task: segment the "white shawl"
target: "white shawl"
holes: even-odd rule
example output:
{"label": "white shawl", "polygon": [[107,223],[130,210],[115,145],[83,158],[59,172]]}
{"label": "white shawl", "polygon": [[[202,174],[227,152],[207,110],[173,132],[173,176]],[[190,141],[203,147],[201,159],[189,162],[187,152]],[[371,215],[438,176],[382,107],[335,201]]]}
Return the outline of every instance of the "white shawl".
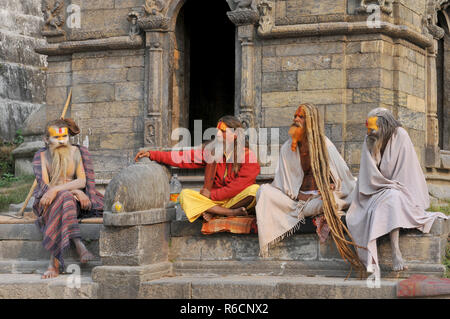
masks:
{"label": "white shawl", "polygon": [[[267,256],[269,246],[273,245],[288,236],[294,233],[299,228],[303,218],[301,215],[302,210],[309,202],[297,201],[296,199],[303,181],[304,174],[301,165],[299,147],[294,153],[291,149],[292,138],[290,138],[281,146],[279,159],[272,184],[265,184],[260,187],[256,196],[257,200],[256,210],[260,251],[260,255]],[[356,181],[349,169],[334,145],[328,138],[325,138],[329,156],[330,172],[335,185],[335,189],[334,194],[339,210],[343,210],[349,207],[352,200],[352,196]]]}

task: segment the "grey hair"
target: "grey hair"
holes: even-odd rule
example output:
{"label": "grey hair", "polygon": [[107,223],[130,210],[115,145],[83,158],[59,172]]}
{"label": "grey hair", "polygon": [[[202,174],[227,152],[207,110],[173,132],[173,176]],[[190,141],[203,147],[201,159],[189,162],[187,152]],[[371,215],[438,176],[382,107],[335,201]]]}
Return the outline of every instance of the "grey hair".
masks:
{"label": "grey hair", "polygon": [[393,114],[389,110],[385,108],[380,107],[372,110],[368,113],[368,117],[378,117],[377,121],[377,125],[380,130],[380,137],[383,137],[385,140],[387,142],[395,131],[397,127],[401,127],[402,126],[400,122],[394,118]]}
{"label": "grey hair", "polygon": [[385,108],[380,107],[372,110],[368,113],[368,117],[377,117],[377,126],[380,127],[375,141],[371,135],[368,140],[368,144],[369,148],[377,163],[381,160],[382,153],[383,153],[386,146],[392,135],[398,127],[402,126],[400,122],[394,118],[393,114],[389,110]]}

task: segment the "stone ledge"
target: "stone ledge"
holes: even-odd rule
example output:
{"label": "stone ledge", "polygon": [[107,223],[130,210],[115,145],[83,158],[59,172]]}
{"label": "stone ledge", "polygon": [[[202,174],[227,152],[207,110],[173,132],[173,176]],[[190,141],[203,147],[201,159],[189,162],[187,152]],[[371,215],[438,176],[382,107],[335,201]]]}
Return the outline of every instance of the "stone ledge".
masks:
{"label": "stone ledge", "polygon": [[76,41],[71,41],[56,43],[52,43],[36,47],[35,52],[51,56],[54,55],[65,55],[79,52],[109,50],[130,49],[138,49],[142,48],[144,42],[141,36],[130,37],[128,36],[121,36],[117,37],[112,37],[104,39],[99,39]]}
{"label": "stone ledge", "polygon": [[[239,260],[241,261],[181,261],[173,263],[173,272],[175,276],[196,275],[216,275],[220,276],[233,275],[256,275],[279,276],[311,276],[342,277],[359,278],[359,273],[354,270],[350,272],[350,267],[344,260],[310,261],[277,261],[269,260],[247,261]],[[445,271],[445,266],[441,264],[433,264],[407,263],[409,270],[405,271],[397,272],[392,271],[388,265],[380,265],[381,271],[381,278],[407,278],[414,274],[421,274],[442,277]],[[363,274],[366,278],[368,274]]]}
{"label": "stone ledge", "polygon": [[375,289],[367,287],[367,280],[361,280],[336,278],[308,277],[244,276],[209,277],[205,276],[184,276],[172,278],[164,278],[143,283],[141,289],[140,298],[195,299],[207,298],[234,299],[270,299],[279,298],[288,299],[311,298],[358,298],[396,298],[396,281],[390,280],[381,280],[379,288]]}
{"label": "stone ledge", "polygon": [[342,35],[363,34],[369,34],[380,33],[395,38],[405,39],[423,48],[427,48],[433,46],[433,38],[430,36],[426,36],[404,25],[397,25],[387,22],[382,21],[379,28],[372,28],[368,26],[366,22],[330,22],[322,23],[304,24],[281,26],[273,26],[270,30],[262,33],[260,27],[258,30],[258,35],[263,38],[282,38],[297,37],[320,36]]}
{"label": "stone ledge", "polygon": [[132,212],[119,213],[105,212],[103,214],[103,221],[105,226],[128,226],[145,225],[149,225],[167,222],[175,219],[176,213],[174,208],[158,208],[144,211]]}

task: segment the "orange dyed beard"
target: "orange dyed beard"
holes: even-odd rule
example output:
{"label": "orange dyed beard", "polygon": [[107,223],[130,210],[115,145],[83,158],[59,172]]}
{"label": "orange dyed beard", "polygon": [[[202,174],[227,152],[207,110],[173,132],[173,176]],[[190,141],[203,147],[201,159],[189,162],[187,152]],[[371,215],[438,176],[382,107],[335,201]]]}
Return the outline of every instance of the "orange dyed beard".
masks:
{"label": "orange dyed beard", "polygon": [[[294,122],[291,126],[288,133],[292,138],[291,150],[295,152],[297,148],[299,142],[303,140],[305,133],[305,126],[299,126],[298,124]],[[303,108],[300,106],[297,110],[294,117],[301,116],[306,117],[306,114]]]}

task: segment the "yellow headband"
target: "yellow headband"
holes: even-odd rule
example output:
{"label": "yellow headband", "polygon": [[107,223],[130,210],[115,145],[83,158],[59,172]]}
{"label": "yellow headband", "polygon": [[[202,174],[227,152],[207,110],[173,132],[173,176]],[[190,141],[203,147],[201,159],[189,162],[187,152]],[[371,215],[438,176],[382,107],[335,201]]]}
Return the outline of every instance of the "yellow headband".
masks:
{"label": "yellow headband", "polygon": [[66,127],[61,127],[59,128],[51,126],[48,130],[49,132],[50,137],[54,137],[55,138],[60,139],[68,135],[68,128]]}

